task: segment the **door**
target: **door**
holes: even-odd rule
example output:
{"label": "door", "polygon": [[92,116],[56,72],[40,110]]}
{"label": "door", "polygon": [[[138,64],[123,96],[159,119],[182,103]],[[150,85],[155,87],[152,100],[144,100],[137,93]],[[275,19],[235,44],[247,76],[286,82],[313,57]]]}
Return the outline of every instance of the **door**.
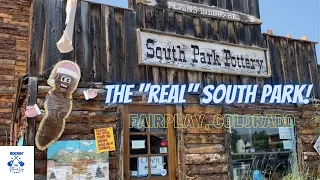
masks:
{"label": "door", "polygon": [[137,180],[141,179],[148,180],[173,180],[176,178],[175,151],[174,124],[175,120],[173,114],[173,106],[153,105],[129,105],[124,107],[123,117],[124,133],[123,141],[124,145],[124,180]]}

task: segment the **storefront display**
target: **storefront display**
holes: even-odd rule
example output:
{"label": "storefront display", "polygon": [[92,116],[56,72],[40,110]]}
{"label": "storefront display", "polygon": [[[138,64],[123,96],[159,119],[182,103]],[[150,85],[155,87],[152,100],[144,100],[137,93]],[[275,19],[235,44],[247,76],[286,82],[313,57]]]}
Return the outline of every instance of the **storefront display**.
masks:
{"label": "storefront display", "polygon": [[[319,176],[319,141],[319,122],[312,120],[319,116],[320,108],[315,105],[320,97],[319,67],[316,63],[315,42],[277,36],[270,33],[262,34],[257,0],[243,1],[239,4],[234,1],[195,1],[191,2],[171,0],[165,1],[130,1],[131,8],[127,9],[83,1],[36,0],[32,8],[31,37],[30,63],[29,84],[20,85],[25,89],[25,97],[19,97],[21,102],[15,111],[22,114],[20,121],[13,126],[14,131],[24,135],[24,145],[36,146],[35,153],[35,173],[43,179],[69,179],[150,180],[276,180],[299,174],[315,177]],[[12,136],[12,141],[18,141],[19,137]],[[70,23],[66,28],[65,19]],[[74,31],[72,17],[74,12]]]}
{"label": "storefront display", "polygon": [[[296,162],[296,156],[294,130],[294,119],[285,119],[281,118],[273,119],[268,118],[268,121],[273,121],[273,126],[267,126],[259,128],[247,128],[235,127],[231,129],[231,135],[232,161],[236,177],[243,179],[251,179],[255,170],[262,172],[262,176],[267,179],[273,176],[281,177],[292,168],[297,165]],[[249,121],[253,122],[256,120],[248,117],[249,116],[239,116],[236,120],[240,126]]]}

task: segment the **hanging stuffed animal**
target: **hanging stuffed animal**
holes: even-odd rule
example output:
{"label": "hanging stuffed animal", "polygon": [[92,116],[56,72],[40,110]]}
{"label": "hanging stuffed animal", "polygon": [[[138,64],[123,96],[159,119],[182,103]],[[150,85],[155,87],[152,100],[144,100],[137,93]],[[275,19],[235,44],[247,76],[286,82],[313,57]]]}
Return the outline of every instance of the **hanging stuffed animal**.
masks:
{"label": "hanging stuffed animal", "polygon": [[52,88],[49,92],[46,98],[44,105],[45,111],[45,115],[41,122],[37,131],[36,138],[35,142],[38,149],[43,151],[58,140],[62,134],[64,130],[65,126],[65,122],[71,112],[72,108],[72,94],[77,88],[80,78],[81,74],[79,66],[75,63],[71,61],[66,60],[58,62],[52,71],[50,76],[47,82]]}

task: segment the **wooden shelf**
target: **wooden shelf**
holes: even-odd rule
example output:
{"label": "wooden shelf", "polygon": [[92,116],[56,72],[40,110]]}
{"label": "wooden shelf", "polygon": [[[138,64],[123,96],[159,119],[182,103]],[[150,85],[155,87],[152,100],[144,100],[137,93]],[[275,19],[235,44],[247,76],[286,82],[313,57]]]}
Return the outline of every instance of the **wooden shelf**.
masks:
{"label": "wooden shelf", "polygon": [[232,153],[232,156],[237,156],[252,155],[257,155],[272,154],[284,154],[291,153],[294,151],[283,151],[279,152],[261,152],[247,153]]}

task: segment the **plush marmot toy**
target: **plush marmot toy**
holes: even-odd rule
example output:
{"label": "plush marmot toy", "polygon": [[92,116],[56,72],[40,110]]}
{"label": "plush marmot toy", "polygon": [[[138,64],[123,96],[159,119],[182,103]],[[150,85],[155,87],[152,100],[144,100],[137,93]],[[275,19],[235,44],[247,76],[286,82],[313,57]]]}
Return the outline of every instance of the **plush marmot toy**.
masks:
{"label": "plush marmot toy", "polygon": [[72,94],[77,88],[80,78],[81,74],[79,66],[75,63],[71,61],[67,60],[63,60],[56,64],[47,82],[52,88],[49,92],[46,98],[44,105],[45,111],[45,115],[41,122],[37,131],[35,142],[38,149],[43,151],[58,140],[62,134],[64,130],[65,126],[65,122],[69,115],[72,109]]}

